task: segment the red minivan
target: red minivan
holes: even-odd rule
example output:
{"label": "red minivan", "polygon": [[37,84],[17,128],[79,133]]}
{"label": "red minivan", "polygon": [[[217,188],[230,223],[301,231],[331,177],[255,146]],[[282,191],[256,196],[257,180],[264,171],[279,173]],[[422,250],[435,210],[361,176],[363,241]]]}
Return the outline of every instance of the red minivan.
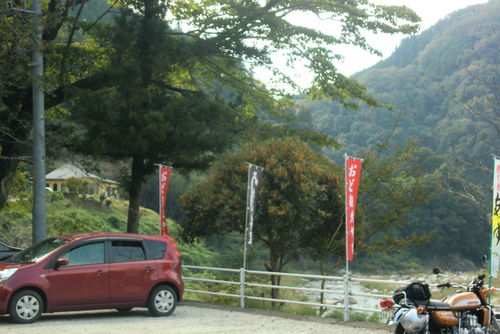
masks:
{"label": "red minivan", "polygon": [[171,237],[112,233],[79,233],[48,238],[35,244],[14,256],[0,263],[0,314],[9,314],[14,323],[33,323],[45,312],[71,311],[112,308],[126,312],[134,307],[147,307],[152,316],[168,316],[173,312],[184,291],[184,286],[181,276],[181,258]]}

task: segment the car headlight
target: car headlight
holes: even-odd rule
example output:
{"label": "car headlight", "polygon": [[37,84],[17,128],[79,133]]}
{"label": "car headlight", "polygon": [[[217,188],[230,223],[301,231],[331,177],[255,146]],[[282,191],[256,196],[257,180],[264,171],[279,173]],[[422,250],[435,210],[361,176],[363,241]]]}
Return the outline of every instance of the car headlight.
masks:
{"label": "car headlight", "polygon": [[9,278],[16,272],[18,268],[8,268],[10,269],[5,269],[1,271],[0,272],[0,284],[4,282]]}

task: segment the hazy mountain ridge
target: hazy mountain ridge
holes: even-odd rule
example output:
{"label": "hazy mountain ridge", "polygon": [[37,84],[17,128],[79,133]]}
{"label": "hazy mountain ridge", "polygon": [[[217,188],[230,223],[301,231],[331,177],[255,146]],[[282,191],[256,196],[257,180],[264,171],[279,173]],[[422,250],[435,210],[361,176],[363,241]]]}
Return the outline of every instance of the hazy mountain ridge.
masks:
{"label": "hazy mountain ridge", "polygon": [[[364,71],[358,73],[354,76],[366,86],[369,92],[381,102],[394,105],[395,110],[379,109],[372,109],[362,106],[359,111],[344,110],[338,103],[329,101],[311,102],[303,101],[312,111],[314,125],[321,131],[340,141],[344,146],[342,152],[358,153],[361,148],[374,145],[391,131],[399,111],[403,111],[403,116],[393,136],[394,141],[404,143],[407,138],[416,138],[427,137],[425,146],[437,152],[449,151],[453,140],[460,152],[474,153],[489,160],[489,151],[483,144],[483,136],[495,136],[495,130],[489,125],[465,112],[460,104],[453,102],[450,98],[460,100],[473,97],[480,101],[484,94],[483,90],[473,78],[462,69],[467,68],[492,78],[500,73],[500,1],[492,0],[486,4],[471,6],[453,13],[432,27],[418,35],[406,38],[389,58]],[[338,161],[339,152],[326,152]]]}
{"label": "hazy mountain ridge", "polygon": [[[486,167],[491,165],[491,149],[487,142],[498,140],[498,133],[493,125],[465,111],[462,102],[473,99],[479,109],[487,111],[491,109],[485,96],[495,94],[494,90],[471,76],[468,71],[490,81],[500,77],[500,0],[491,0],[485,4],[471,6],[453,13],[433,26],[417,35],[404,39],[391,56],[372,67],[353,75],[367,87],[369,93],[381,102],[393,105],[395,110],[382,108],[378,109],[361,106],[358,111],[346,110],[334,101],[300,101],[310,109],[314,126],[337,140],[343,145],[340,150],[324,149],[324,153],[342,165],[344,153],[355,156],[359,155],[363,149],[374,146],[391,132],[401,111],[402,115],[391,139],[391,143],[403,145],[411,138],[422,139],[422,150],[412,163],[427,173],[432,173],[446,164],[452,162],[447,154],[454,150],[461,156],[478,157]],[[474,262],[487,253],[490,242],[490,227],[486,212],[464,199],[457,198],[445,193],[433,199],[429,205],[412,210],[410,228],[400,234],[436,230],[432,243],[411,251],[409,256],[419,257],[427,263],[449,263],[449,257],[466,258]]]}

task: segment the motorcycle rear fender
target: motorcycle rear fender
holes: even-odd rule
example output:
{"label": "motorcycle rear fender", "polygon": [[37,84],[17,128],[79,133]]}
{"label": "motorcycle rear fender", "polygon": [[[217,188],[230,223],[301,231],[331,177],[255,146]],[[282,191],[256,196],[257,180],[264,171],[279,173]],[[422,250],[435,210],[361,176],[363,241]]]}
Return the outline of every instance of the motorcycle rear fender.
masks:
{"label": "motorcycle rear fender", "polygon": [[410,310],[410,309],[406,307],[403,307],[401,308],[395,312],[393,319],[389,323],[390,325],[394,324],[398,324],[406,313]]}

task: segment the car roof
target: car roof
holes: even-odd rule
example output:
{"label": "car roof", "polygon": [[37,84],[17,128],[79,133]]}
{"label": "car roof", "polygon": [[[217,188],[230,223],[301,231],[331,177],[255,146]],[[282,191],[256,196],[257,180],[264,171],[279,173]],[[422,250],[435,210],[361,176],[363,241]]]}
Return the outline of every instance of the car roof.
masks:
{"label": "car roof", "polygon": [[166,237],[158,235],[146,235],[129,233],[111,232],[79,232],[81,233],[66,234],[52,237],[55,238],[61,238],[73,240],[81,240],[93,238],[97,238],[101,237],[104,238],[108,237],[113,238],[129,238],[152,239],[167,239]]}

